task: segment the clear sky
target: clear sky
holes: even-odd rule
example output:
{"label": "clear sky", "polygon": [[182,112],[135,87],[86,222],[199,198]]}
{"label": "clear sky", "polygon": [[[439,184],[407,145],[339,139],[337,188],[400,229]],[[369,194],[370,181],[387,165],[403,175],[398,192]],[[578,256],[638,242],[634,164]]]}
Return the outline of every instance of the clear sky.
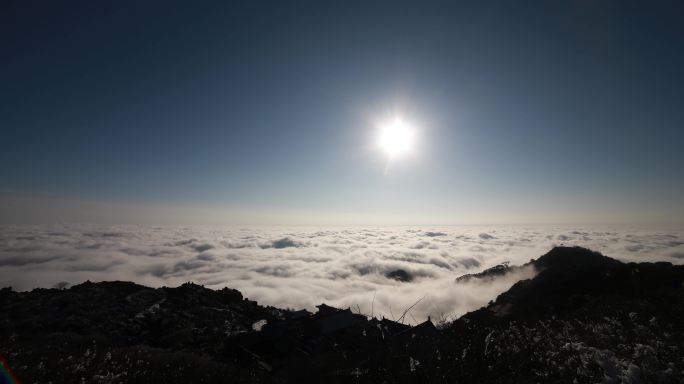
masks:
{"label": "clear sky", "polygon": [[[273,1],[3,1],[0,5],[0,223],[75,221],[268,224],[436,224],[570,222],[681,222],[684,212],[684,2],[674,1],[474,1],[470,2],[330,1],[293,2]],[[389,160],[376,143],[381,124],[400,115],[414,130],[413,151]]]}

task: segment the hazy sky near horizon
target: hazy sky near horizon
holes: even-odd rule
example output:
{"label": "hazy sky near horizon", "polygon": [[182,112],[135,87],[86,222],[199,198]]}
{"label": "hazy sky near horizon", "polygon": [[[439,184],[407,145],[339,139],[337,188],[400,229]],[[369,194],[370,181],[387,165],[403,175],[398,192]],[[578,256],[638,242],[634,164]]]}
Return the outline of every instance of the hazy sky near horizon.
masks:
{"label": "hazy sky near horizon", "polygon": [[[511,2],[484,1],[416,2],[391,1],[335,2],[220,1],[192,2],[159,1],[7,1],[0,4],[0,131],[0,223],[103,222],[297,224],[373,223],[408,224],[571,222],[682,222],[684,215],[684,70],[684,4],[680,1],[567,1]],[[399,115],[415,127],[415,147],[412,154],[389,160],[377,147],[378,123]]]}

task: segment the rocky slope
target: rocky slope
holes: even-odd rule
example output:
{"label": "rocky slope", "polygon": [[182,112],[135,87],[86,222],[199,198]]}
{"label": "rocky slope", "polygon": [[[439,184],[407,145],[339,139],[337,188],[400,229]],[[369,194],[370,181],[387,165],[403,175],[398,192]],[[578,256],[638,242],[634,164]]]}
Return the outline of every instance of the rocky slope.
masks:
{"label": "rocky slope", "polygon": [[[413,327],[385,319],[372,319],[344,310],[321,305],[315,314],[261,306],[231,289],[214,291],[189,283],[176,288],[149,288],[126,282],[85,283],[68,289],[37,289],[30,292],[16,292],[6,288],[0,292],[0,352],[24,383],[53,382],[138,383],[151,382],[365,382],[369,383],[436,382],[568,382],[645,382],[682,383],[684,375],[684,267],[663,263],[623,263],[582,248],[558,247],[528,264],[540,271],[534,278],[519,282],[488,305],[438,329],[429,321]],[[502,266],[457,280],[494,279],[520,267]]]}

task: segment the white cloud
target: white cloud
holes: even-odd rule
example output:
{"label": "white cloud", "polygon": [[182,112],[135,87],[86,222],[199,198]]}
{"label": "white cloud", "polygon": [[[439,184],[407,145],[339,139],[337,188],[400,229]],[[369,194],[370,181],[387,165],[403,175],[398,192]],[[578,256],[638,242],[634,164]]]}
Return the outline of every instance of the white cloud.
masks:
{"label": "white cloud", "polygon": [[505,261],[522,264],[545,253],[555,245],[580,245],[600,251],[609,256],[627,261],[667,261],[684,264],[684,232],[609,228],[534,227],[445,227],[410,228],[402,227],[309,229],[303,228],[174,227],[65,225],[61,226],[0,227],[0,286],[11,286],[19,290],[52,286],[61,281],[76,284],[86,280],[129,280],[152,286],[174,286],[191,280],[212,288],[231,287],[241,290],[245,296],[265,304],[283,307],[312,309],[322,302],[338,306],[357,306],[368,314],[372,306],[376,315],[397,316],[412,303],[424,297],[412,312],[411,322],[423,320],[427,315],[439,317],[444,314],[459,315],[482,306],[512,285],[517,279],[531,276],[531,271],[485,284],[479,283],[455,284],[455,278],[466,273],[473,273]]}

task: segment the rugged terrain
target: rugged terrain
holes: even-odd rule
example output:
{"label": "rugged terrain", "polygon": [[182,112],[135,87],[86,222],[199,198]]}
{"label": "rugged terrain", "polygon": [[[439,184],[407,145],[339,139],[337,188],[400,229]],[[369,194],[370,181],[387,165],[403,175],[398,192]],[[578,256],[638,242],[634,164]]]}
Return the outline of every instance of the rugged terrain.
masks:
{"label": "rugged terrain", "polygon": [[[583,248],[558,247],[530,263],[538,272],[534,278],[520,281],[487,306],[436,328],[430,321],[411,327],[393,320],[369,318],[349,310],[320,305],[316,314],[265,307],[246,299],[237,290],[225,289],[215,291],[190,283],[174,288],[150,288],[127,282],[84,283],[67,289],[36,289],[30,292],[16,292],[7,287],[0,291],[0,353],[24,383],[248,382],[365,382],[369,383],[434,382],[529,382],[684,383],[684,267],[665,263],[623,263]],[[454,286],[471,279],[495,279],[521,267],[504,265],[456,279]]]}

